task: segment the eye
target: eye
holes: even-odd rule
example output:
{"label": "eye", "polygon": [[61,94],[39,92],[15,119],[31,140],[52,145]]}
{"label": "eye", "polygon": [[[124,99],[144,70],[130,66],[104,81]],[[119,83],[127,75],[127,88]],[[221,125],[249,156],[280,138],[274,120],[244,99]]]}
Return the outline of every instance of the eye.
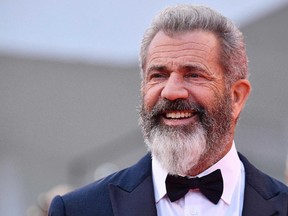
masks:
{"label": "eye", "polygon": [[194,73],[187,73],[185,76],[185,77],[190,78],[197,78],[201,77],[201,74],[193,72]]}
{"label": "eye", "polygon": [[165,76],[161,73],[155,73],[151,75],[150,78],[161,78]]}
{"label": "eye", "polygon": [[153,80],[151,81],[156,80],[163,79],[167,77],[168,75],[166,73],[160,72],[155,72],[151,73],[148,77],[148,78],[150,81]]}
{"label": "eye", "polygon": [[188,80],[186,81],[197,83],[201,83],[206,82],[210,80],[208,76],[206,74],[199,72],[191,72],[190,74],[190,72],[186,74],[185,77]]}
{"label": "eye", "polygon": [[183,67],[183,71],[184,75],[185,78],[190,79],[194,81],[199,81],[206,78],[207,77],[207,73],[205,69],[201,66],[195,65],[187,65]]}

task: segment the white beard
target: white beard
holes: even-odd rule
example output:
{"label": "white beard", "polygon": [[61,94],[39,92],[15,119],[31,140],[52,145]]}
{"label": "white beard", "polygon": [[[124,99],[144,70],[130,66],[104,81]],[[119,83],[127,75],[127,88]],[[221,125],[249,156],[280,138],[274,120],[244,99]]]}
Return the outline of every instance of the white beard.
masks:
{"label": "white beard", "polygon": [[146,139],[145,138],[145,142],[151,152],[153,157],[158,160],[161,165],[169,174],[176,175],[186,176],[193,167],[198,164],[199,161],[204,152],[206,152],[207,147],[205,130],[203,128],[201,124],[196,124],[193,129],[193,132],[188,133],[188,134],[176,128],[172,130],[166,130],[154,128],[151,132],[150,140]]}

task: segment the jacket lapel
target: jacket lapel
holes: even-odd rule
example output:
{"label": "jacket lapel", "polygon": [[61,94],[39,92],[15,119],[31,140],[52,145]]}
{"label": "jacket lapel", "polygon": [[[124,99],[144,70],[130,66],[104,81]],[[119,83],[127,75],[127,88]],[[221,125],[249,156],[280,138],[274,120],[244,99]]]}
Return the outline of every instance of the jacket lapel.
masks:
{"label": "jacket lapel", "polygon": [[260,195],[251,185],[247,184],[246,185],[245,193],[244,197],[243,216],[260,215],[274,216],[275,215],[287,215],[287,198],[285,198],[286,195],[282,193],[272,198],[267,200]]}
{"label": "jacket lapel", "polygon": [[152,178],[151,157],[149,153],[139,162],[131,168],[127,170],[127,175],[118,184],[109,184],[109,193],[112,205],[114,215],[117,216],[136,216],[156,216],[157,212],[155,202],[153,184]]}
{"label": "jacket lapel", "polygon": [[110,185],[109,189],[110,191],[110,196],[114,214],[116,216],[124,216],[122,215],[129,216],[157,216],[153,189],[151,191],[152,179],[153,178],[149,177],[144,180],[141,184],[132,191],[127,191],[115,185]]}
{"label": "jacket lapel", "polygon": [[[157,216],[157,212],[155,202],[152,175],[151,157],[149,153],[145,157],[134,166],[128,169],[126,175],[119,182],[109,185],[109,193],[112,205],[114,215],[117,216],[148,216]],[[238,154],[245,167],[245,188],[243,210],[242,216],[261,215],[269,216],[280,215],[287,215],[288,204],[287,201],[287,194],[281,192],[278,187],[272,186],[272,184],[279,184],[252,166],[245,157],[240,154]]]}
{"label": "jacket lapel", "polygon": [[248,161],[245,157],[240,154],[238,154],[245,168],[245,187],[244,198],[243,211],[242,216],[261,215],[269,216],[280,215],[287,215],[288,204],[287,201],[287,195],[279,188],[283,187],[277,182],[271,178],[261,172],[252,165]]}

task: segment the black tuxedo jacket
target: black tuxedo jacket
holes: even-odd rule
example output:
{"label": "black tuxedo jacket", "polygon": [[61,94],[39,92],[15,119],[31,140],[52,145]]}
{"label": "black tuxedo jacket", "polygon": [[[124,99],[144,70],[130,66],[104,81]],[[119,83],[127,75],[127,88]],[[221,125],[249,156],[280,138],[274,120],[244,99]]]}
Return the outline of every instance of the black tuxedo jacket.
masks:
{"label": "black tuxedo jacket", "polygon": [[[103,179],[63,196],[58,196],[53,199],[49,212],[49,216],[157,216],[153,188],[151,158],[150,153],[143,157],[138,163],[131,167],[111,175]],[[261,172],[248,162],[246,158],[239,154],[240,158],[244,165],[245,169],[245,190],[243,212],[243,216],[270,216],[275,215],[288,216],[288,188],[283,184]]]}

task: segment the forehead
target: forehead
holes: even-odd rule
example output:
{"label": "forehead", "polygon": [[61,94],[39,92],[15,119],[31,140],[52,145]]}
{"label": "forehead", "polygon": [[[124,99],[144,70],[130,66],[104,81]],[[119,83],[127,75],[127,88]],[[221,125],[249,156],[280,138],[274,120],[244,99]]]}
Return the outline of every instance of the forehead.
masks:
{"label": "forehead", "polygon": [[155,63],[163,61],[169,62],[182,61],[193,61],[206,64],[212,61],[218,62],[219,56],[220,47],[219,42],[216,36],[211,32],[201,30],[197,30],[189,32],[181,33],[176,34],[172,36],[169,36],[162,31],[158,32],[155,36],[151,42],[148,49],[147,56],[147,63]]}

